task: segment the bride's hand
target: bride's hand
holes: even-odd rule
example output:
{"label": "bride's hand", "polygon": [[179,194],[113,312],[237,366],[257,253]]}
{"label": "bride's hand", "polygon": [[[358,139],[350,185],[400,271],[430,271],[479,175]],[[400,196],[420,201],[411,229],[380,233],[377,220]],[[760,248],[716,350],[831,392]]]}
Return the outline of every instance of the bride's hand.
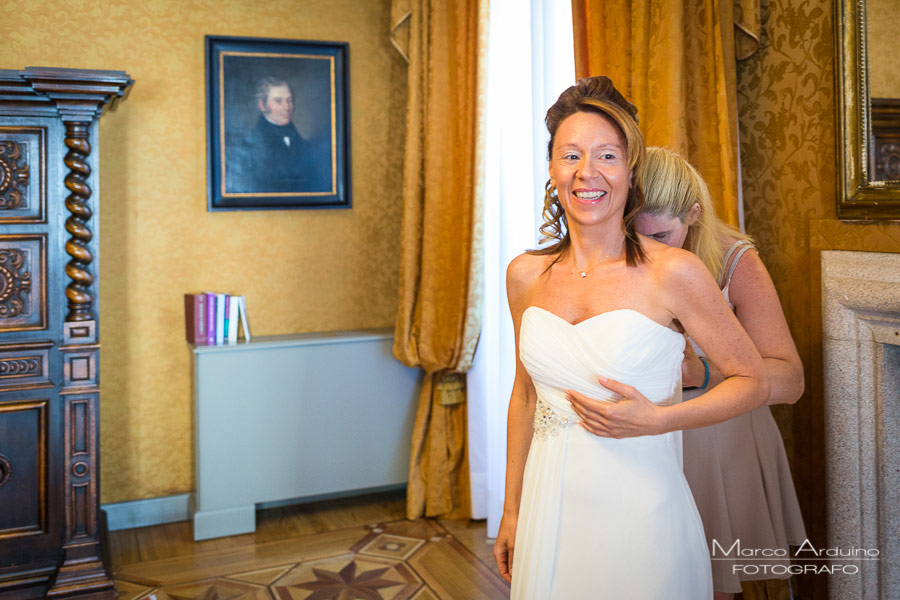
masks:
{"label": "bride's hand", "polygon": [[506,582],[511,584],[513,557],[517,522],[517,518],[504,513],[499,528],[498,534],[493,548],[493,552],[498,568],[499,573]]}
{"label": "bride's hand", "polygon": [[582,420],[579,424],[589,432],[602,437],[620,438],[659,434],[666,432],[662,420],[664,409],[652,403],[635,388],[605,377],[598,377],[599,383],[621,397],[617,402],[598,401],[587,397],[575,390],[567,390],[566,395],[574,410]]}

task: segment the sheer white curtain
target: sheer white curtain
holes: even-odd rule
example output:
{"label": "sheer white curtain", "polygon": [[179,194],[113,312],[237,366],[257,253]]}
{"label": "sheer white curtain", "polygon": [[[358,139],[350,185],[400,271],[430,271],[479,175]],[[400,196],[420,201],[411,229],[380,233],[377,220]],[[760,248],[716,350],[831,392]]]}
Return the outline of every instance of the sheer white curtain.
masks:
{"label": "sheer white curtain", "polygon": [[502,514],[505,478],[506,427],[507,408],[514,375],[514,339],[505,290],[505,274],[508,263],[526,249],[536,247],[547,174],[546,153],[547,135],[543,120],[546,110],[563,90],[574,83],[574,58],[571,16],[571,0],[529,0],[531,11],[523,11],[523,0],[492,0],[490,8],[487,102],[487,132],[484,229],[485,267],[484,320],[474,365],[468,374],[469,453],[472,489],[473,518],[487,518],[488,536],[496,536]]}

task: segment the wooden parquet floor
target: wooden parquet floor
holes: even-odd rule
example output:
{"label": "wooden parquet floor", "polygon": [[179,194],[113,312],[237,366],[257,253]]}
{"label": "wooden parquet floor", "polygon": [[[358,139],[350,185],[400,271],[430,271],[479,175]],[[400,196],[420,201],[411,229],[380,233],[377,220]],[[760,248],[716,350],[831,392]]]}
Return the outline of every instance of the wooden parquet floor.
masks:
{"label": "wooden parquet floor", "polygon": [[422,519],[415,521],[404,520],[402,491],[259,511],[256,533],[193,543],[188,521],[110,533],[111,565],[120,600],[215,600],[219,599],[318,600],[386,599],[395,600],[497,600],[509,598],[509,586],[497,575],[483,521],[465,521]]}

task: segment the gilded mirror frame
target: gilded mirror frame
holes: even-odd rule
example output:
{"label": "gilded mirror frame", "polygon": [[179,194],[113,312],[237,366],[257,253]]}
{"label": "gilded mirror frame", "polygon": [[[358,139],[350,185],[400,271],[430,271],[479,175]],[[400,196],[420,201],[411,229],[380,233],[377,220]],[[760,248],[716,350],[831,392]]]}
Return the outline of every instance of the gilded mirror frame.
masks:
{"label": "gilded mirror frame", "polygon": [[835,78],[837,118],[836,136],[837,140],[837,215],[839,219],[854,220],[900,220],[900,181],[873,181],[870,162],[871,124],[871,105],[868,81],[868,56],[865,0],[835,0]]}

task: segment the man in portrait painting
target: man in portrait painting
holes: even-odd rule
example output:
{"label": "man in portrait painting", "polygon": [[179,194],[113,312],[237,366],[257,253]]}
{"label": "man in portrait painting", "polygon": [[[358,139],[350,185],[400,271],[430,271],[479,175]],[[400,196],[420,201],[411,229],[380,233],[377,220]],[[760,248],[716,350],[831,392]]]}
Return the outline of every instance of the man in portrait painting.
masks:
{"label": "man in portrait painting", "polygon": [[260,79],[256,87],[255,100],[259,113],[256,124],[228,150],[229,158],[226,171],[227,191],[242,193],[280,193],[327,192],[331,190],[330,160],[326,162],[328,155],[317,148],[300,134],[293,121],[295,96],[293,88],[287,80],[269,76]]}

